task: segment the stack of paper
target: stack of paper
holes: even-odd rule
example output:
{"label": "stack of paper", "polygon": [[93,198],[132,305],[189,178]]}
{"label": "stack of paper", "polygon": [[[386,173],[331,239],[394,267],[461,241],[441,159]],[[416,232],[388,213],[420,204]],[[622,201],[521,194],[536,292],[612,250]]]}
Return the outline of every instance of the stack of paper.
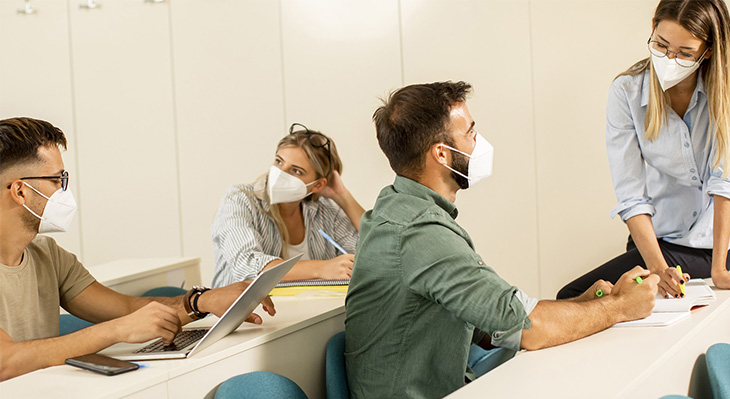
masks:
{"label": "stack of paper", "polygon": [[715,299],[715,294],[703,279],[695,279],[689,281],[685,284],[686,292],[684,298],[664,298],[657,294],[652,315],[642,319],[626,322],[618,323],[613,327],[637,327],[660,326],[667,326],[685,318],[689,317],[691,309],[707,305]]}

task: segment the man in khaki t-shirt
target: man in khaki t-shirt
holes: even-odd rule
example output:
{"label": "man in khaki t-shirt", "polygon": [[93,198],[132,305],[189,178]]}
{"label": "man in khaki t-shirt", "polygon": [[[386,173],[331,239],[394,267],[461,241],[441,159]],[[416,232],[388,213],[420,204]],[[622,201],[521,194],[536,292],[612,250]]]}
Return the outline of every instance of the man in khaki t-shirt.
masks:
{"label": "man in khaki t-shirt", "polygon": [[[59,304],[65,305],[95,281],[74,255],[59,247],[52,238],[39,235],[25,248],[20,265],[13,267],[0,264],[0,329],[4,330],[14,341],[23,341],[55,337],[59,335]],[[38,293],[31,296],[27,293]]]}
{"label": "man in khaki t-shirt", "polygon": [[[65,171],[60,149],[66,147],[66,139],[62,131],[47,122],[28,118],[0,119],[0,381],[42,368],[61,364],[68,358],[95,352],[118,342],[143,342],[160,337],[169,344],[183,325],[210,312],[221,316],[250,283],[240,282],[212,290],[193,289],[183,296],[172,298],[139,298],[122,295],[99,284],[79,262],[76,257],[59,247],[54,240],[37,233],[65,231],[73,218],[76,204],[68,187],[69,174]],[[76,316],[96,324],[67,335],[59,336],[59,306]],[[265,311],[274,315],[273,303],[268,298],[263,302]],[[253,313],[246,321],[258,323],[263,320]]]}

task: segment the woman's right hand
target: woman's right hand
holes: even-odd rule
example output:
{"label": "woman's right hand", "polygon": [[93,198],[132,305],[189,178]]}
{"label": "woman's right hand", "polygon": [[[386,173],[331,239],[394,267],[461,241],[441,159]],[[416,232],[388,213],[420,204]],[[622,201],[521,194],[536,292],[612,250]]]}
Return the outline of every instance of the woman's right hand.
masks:
{"label": "woman's right hand", "polygon": [[679,287],[680,281],[684,283],[689,280],[690,276],[689,274],[685,273],[681,276],[676,268],[668,267],[657,273],[656,274],[660,277],[660,281],[658,285],[658,293],[665,298],[673,297],[678,298],[682,295]]}
{"label": "woman's right hand", "polygon": [[330,260],[322,261],[319,272],[319,278],[326,279],[349,279],[352,274],[352,269],[354,261],[354,254],[344,254],[331,259]]}

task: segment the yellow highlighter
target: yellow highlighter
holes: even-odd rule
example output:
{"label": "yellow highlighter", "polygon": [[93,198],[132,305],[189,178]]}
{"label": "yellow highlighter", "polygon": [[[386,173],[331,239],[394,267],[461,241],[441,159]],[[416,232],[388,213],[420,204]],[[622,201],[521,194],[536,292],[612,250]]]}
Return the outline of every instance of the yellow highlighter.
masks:
{"label": "yellow highlighter", "polygon": [[676,268],[680,275],[682,279],[681,281],[682,281],[679,285],[680,291],[682,296],[684,296],[686,293],[684,281],[684,279],[681,267],[680,265],[677,265]]}

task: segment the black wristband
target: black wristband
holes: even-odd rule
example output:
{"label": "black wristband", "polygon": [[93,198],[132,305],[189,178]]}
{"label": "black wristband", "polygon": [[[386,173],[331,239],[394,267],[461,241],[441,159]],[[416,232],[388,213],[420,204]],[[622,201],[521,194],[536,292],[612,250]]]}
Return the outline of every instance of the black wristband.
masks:
{"label": "black wristband", "polygon": [[198,300],[201,294],[211,289],[205,287],[199,286],[193,286],[191,295],[188,298],[189,304],[192,311],[196,318],[199,319],[203,318],[209,314],[208,312],[201,312],[198,307]]}

